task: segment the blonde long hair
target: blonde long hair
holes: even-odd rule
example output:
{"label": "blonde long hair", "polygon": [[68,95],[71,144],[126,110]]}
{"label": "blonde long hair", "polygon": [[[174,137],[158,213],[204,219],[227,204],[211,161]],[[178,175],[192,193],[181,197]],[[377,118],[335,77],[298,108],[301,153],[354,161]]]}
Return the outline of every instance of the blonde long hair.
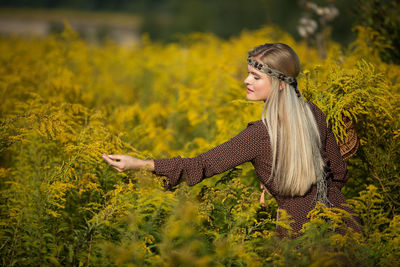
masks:
{"label": "blonde long hair", "polygon": [[[273,177],[276,186],[280,194],[288,196],[302,196],[310,189],[312,185],[324,179],[324,162],[320,153],[321,143],[318,127],[312,111],[301,95],[297,95],[294,86],[270,76],[271,82],[271,89],[268,97],[265,102],[262,115],[262,121],[266,125],[270,138],[272,153],[272,169],[270,179]],[[289,46],[279,43],[261,45],[248,53],[253,57],[272,68],[294,78],[299,74],[300,68],[299,60],[297,55]],[[282,89],[281,83],[285,84]]]}

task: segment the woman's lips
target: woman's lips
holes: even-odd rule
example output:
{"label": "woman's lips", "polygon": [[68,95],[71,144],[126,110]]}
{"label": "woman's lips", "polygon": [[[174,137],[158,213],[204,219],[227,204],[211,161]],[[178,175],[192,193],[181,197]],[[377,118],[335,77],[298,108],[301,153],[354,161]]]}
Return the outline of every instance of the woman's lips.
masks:
{"label": "woman's lips", "polygon": [[250,90],[248,87],[247,89],[247,93],[252,93],[253,91],[254,90]]}

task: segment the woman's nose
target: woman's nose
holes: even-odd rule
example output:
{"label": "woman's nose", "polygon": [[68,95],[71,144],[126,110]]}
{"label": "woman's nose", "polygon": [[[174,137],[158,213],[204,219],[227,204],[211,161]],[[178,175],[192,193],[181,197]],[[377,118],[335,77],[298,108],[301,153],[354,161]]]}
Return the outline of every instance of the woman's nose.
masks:
{"label": "woman's nose", "polygon": [[247,86],[249,83],[249,76],[247,76],[244,81],[244,82]]}

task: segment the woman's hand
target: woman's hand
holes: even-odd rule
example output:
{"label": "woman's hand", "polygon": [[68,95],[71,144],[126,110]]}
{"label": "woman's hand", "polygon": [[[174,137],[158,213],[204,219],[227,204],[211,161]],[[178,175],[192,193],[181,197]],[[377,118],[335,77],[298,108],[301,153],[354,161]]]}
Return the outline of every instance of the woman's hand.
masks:
{"label": "woman's hand", "polygon": [[103,154],[102,156],[107,163],[114,168],[120,172],[122,172],[128,170],[136,170],[145,168],[150,171],[154,171],[154,161],[152,160],[141,160],[128,155],[109,155]]}
{"label": "woman's hand", "polygon": [[265,198],[265,193],[267,193],[271,196],[272,196],[271,194],[265,186],[261,183],[260,184],[260,188],[264,190],[263,191],[260,197],[260,202],[261,206],[264,206],[265,199],[264,196]]}

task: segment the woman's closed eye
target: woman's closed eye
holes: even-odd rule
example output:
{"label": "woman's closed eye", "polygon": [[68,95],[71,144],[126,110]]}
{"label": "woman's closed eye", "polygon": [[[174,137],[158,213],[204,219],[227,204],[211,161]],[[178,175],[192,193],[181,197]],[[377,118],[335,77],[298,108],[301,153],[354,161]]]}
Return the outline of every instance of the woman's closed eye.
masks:
{"label": "woman's closed eye", "polygon": [[259,80],[260,78],[260,77],[252,72],[248,72],[248,74],[252,76],[255,80]]}

